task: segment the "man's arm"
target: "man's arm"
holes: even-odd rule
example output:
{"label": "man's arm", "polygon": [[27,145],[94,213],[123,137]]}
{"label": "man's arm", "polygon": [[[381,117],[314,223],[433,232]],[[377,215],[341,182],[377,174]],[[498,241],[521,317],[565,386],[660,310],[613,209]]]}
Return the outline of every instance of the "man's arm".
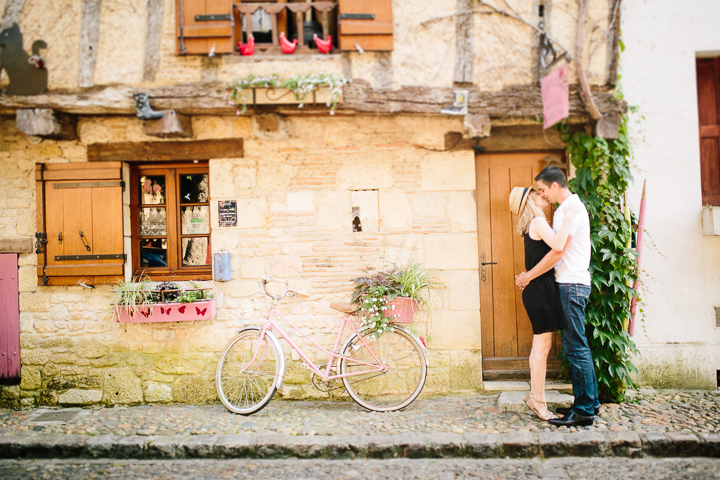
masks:
{"label": "man's arm", "polygon": [[553,268],[562,259],[572,240],[572,236],[569,236],[562,251],[550,250],[537,265],[527,272],[523,272],[515,277],[516,285],[522,290],[534,279],[547,272]]}

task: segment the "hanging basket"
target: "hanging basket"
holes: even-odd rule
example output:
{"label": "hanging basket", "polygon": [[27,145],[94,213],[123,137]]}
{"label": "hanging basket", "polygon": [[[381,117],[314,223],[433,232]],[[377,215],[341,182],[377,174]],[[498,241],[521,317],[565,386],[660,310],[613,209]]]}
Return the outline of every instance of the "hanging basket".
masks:
{"label": "hanging basket", "polygon": [[417,301],[407,297],[396,297],[395,299],[387,303],[388,309],[383,313],[385,318],[391,317],[396,315],[398,316],[391,321],[394,323],[413,323],[414,319],[414,314],[418,309],[418,303]]}

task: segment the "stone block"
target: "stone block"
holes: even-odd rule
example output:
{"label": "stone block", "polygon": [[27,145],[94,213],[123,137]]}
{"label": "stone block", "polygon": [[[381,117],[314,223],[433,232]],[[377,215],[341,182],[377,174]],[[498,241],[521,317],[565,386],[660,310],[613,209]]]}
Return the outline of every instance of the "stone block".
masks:
{"label": "stone block", "polygon": [[430,234],[425,236],[424,248],[425,252],[425,263],[428,268],[433,268],[443,270],[464,270],[477,269],[479,265],[478,260],[478,247],[477,236],[474,234]]}
{"label": "stone block", "polygon": [[21,349],[20,353],[21,365],[43,365],[47,363],[50,357],[49,351],[41,350],[37,350]]}
{"label": "stone block", "polygon": [[183,443],[188,440],[188,436],[176,435],[159,437],[148,444],[148,456],[154,459],[170,459],[181,458],[185,456],[185,450],[183,447]]}
{"label": "stone block", "polygon": [[688,457],[697,456],[699,451],[700,441],[696,435],[684,432],[667,432],[666,435],[671,445],[673,456]]}
{"label": "stone block", "polygon": [[32,266],[23,266],[18,268],[18,284],[19,292],[32,292],[36,291],[38,287],[37,283],[37,272],[36,267]]}
{"label": "stone block", "polygon": [[381,231],[404,230],[409,228],[413,213],[412,207],[410,201],[406,192],[398,190],[392,190],[388,191],[381,191],[379,195],[379,213],[380,217],[379,224]]}
{"label": "stone block", "polygon": [[210,159],[209,164],[210,183],[212,186],[212,195],[213,199],[222,198],[230,198],[235,197],[234,178],[232,174],[233,170],[234,159]]}
{"label": "stone block", "polygon": [[272,275],[279,278],[286,278],[296,276],[303,272],[303,261],[299,256],[293,255],[278,255],[271,259],[270,263]]}
{"label": "stone block", "polygon": [[615,456],[638,458],[642,455],[642,442],[639,435],[635,432],[631,431],[612,431],[607,433],[607,436],[610,448]]}
{"label": "stone block", "polygon": [[182,444],[183,447],[187,456],[193,458],[212,458],[215,445],[219,437],[216,435],[204,435],[193,435]]}
{"label": "stone block", "polygon": [[453,391],[457,392],[462,391],[479,391],[482,387],[482,359],[480,353],[461,351],[459,352],[452,352],[452,368],[450,368],[450,378]]}
{"label": "stone block", "polygon": [[650,431],[642,434],[640,436],[642,443],[643,454],[660,457],[661,456],[666,456],[672,448],[672,444],[668,438],[663,433]]}
{"label": "stone block", "polygon": [[447,214],[452,232],[477,232],[477,206],[473,192],[464,192],[450,192],[447,207]]}
{"label": "stone block", "polygon": [[539,446],[541,454],[546,458],[553,457],[562,457],[570,455],[571,450],[571,446],[568,435],[561,432],[541,432],[539,435]]}
{"label": "stone block", "polygon": [[18,109],[16,112],[16,122],[19,130],[28,135],[57,140],[73,140],[76,136],[76,121],[75,117],[55,111],[51,109]]}
{"label": "stone block", "polygon": [[447,199],[444,193],[423,193],[419,194],[409,194],[409,198],[413,213],[413,220],[416,222],[429,222],[436,223],[447,222],[447,213],[446,209],[447,203]]}
{"label": "stone block", "polygon": [[720,434],[713,434],[701,433],[697,435],[700,438],[699,453],[700,456],[704,456],[716,458],[720,458]]}
{"label": "stone block", "polygon": [[[14,238],[0,239],[0,253],[30,253],[34,251],[33,244],[33,239],[29,237],[24,238]],[[15,208],[17,207],[12,207],[8,204],[8,208]]]}
{"label": "stone block", "polygon": [[486,434],[474,432],[471,432],[464,435],[466,442],[466,451],[468,455],[473,458],[493,458],[497,456],[501,446],[497,435]]}
{"label": "stone block", "polygon": [[571,436],[571,446],[573,455],[589,457],[602,457],[606,455],[609,445],[608,439],[601,433],[593,431],[581,431],[578,433]]}
{"label": "stone block", "polygon": [[430,321],[430,332],[433,337],[430,347],[436,350],[475,350],[480,349],[480,315],[479,311],[451,311],[443,310],[434,312]]}
{"label": "stone block", "polygon": [[88,439],[87,443],[85,444],[84,455],[93,458],[108,458],[113,448],[115,442],[118,437],[108,434],[95,436]]}
{"label": "stone block", "polygon": [[467,443],[463,435],[452,433],[441,432],[432,434],[430,441],[431,445],[431,453],[433,457],[442,458],[460,457],[464,455],[464,451]]}
{"label": "stone block", "polygon": [[243,258],[240,265],[241,277],[243,278],[256,280],[262,278],[266,273],[266,266],[267,260],[263,257],[252,257],[250,258]]}
{"label": "stone block", "polygon": [[[525,411],[529,410],[523,400],[528,393],[529,388],[525,391],[503,391],[498,398],[498,408],[502,411]],[[567,408],[572,406],[574,400],[573,396],[560,393],[554,390],[547,390],[545,394],[548,407],[551,411],[560,408]]]}
{"label": "stone block", "polygon": [[376,190],[390,188],[393,183],[391,172],[391,165],[388,163],[370,163],[361,161],[355,162],[343,162],[337,173],[336,188],[340,190]]}
{"label": "stone block", "polygon": [[20,332],[28,333],[32,333],[34,330],[34,318],[32,314],[28,313],[21,313],[19,323],[20,328]]}
{"label": "stone block", "polygon": [[131,370],[116,368],[114,369],[109,369],[105,372],[103,401],[108,404],[125,404],[142,403],[143,399],[143,393],[140,380]]}
{"label": "stone block", "polygon": [[[21,368],[21,377],[20,388],[24,390],[34,390],[40,388],[42,385],[42,378],[39,367],[28,366],[23,364]],[[22,352],[21,350],[21,360],[22,358]]]}
{"label": "stone block", "polygon": [[238,216],[238,223],[237,227],[246,229],[263,228],[269,226],[270,222],[270,215],[266,199],[262,198],[248,197],[241,197],[237,199],[237,208],[242,214]]}
{"label": "stone block", "polygon": [[479,286],[479,275],[477,270],[468,270],[462,271],[458,270],[449,272],[449,285],[448,289],[449,295],[449,310],[464,310],[471,311],[480,309]]}
{"label": "stone block", "polygon": [[77,341],[75,351],[78,356],[85,358],[98,358],[106,355],[109,351],[109,347],[92,338],[82,338]]}
{"label": "stone block", "polygon": [[155,361],[154,365],[156,370],[162,373],[178,375],[196,375],[203,372],[205,369],[205,365],[200,360],[194,360],[181,356],[160,355]]}
{"label": "stone block", "polygon": [[93,390],[71,389],[59,395],[58,403],[65,405],[87,405],[101,402],[103,398],[103,390]]}
{"label": "stone block", "polygon": [[352,232],[351,205],[351,199],[350,192],[346,191],[322,191],[316,193],[316,202],[317,208],[316,223],[318,230],[325,231],[341,231]]}
{"label": "stone block", "polygon": [[529,432],[519,431],[508,433],[500,435],[503,451],[503,455],[513,457],[520,457],[527,458],[537,456],[539,453],[539,444],[535,436]]}
{"label": "stone block", "polygon": [[110,451],[110,457],[125,459],[140,459],[145,457],[149,443],[156,440],[156,437],[147,437],[135,435],[123,437],[116,437]]}
{"label": "stone block", "polygon": [[224,435],[218,438],[213,449],[215,456],[222,458],[247,458],[254,454],[255,448],[255,444],[252,435],[232,434],[230,435]]}
{"label": "stone block", "polygon": [[289,191],[287,195],[286,203],[288,212],[307,212],[314,211],[315,207],[313,202],[314,196],[312,191]]}
{"label": "stone block", "polygon": [[149,382],[148,386],[145,390],[145,401],[152,403],[165,403],[173,401],[172,388],[168,385],[164,383]]}
{"label": "stone block", "polygon": [[173,386],[173,394],[175,401],[183,403],[194,404],[201,404],[206,401],[208,384],[203,377],[196,376],[192,377],[188,376],[183,376],[177,380]]}
{"label": "stone block", "polygon": [[[253,127],[254,133],[257,137],[272,140],[280,140],[292,137],[292,122],[286,117],[274,114],[266,114],[264,115],[253,115]],[[289,103],[298,103],[292,93],[285,89],[279,89],[271,92],[266,89],[256,89],[256,104]],[[283,101],[273,101],[273,99],[283,97]]]}
{"label": "stone block", "polygon": [[425,191],[472,191],[476,189],[475,164],[475,158],[473,150],[463,150],[454,152],[428,153],[421,162],[421,188]]}

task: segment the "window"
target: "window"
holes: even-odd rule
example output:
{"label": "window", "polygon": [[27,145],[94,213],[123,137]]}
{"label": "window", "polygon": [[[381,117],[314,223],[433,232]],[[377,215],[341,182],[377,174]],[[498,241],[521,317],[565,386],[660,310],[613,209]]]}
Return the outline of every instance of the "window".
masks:
{"label": "window", "polygon": [[245,45],[248,40],[248,32],[252,32],[255,45],[254,55],[282,55],[280,33],[289,41],[299,40],[293,55],[319,53],[313,39],[313,34],[325,40],[332,36],[333,47],[342,51],[393,51],[393,29],[392,2],[388,0],[342,0],[334,1],[314,0],[310,2],[298,0],[176,0],[177,23],[176,27],[177,51],[179,55],[233,53],[240,56],[239,43]]}
{"label": "window", "polygon": [[211,278],[210,212],[209,199],[209,172],[207,163],[191,164],[134,165],[131,170],[131,203],[132,221],[133,267],[135,274],[145,273],[153,279],[199,280]]}

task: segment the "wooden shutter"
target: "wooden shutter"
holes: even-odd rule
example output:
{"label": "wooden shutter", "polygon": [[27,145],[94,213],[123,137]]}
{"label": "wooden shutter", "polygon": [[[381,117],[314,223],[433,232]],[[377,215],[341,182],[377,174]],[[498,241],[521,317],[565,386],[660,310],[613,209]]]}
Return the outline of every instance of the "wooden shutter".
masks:
{"label": "wooden shutter", "polygon": [[708,205],[720,205],[720,58],[697,59],[697,77],[699,117],[700,153],[701,161],[701,177],[703,204]]}
{"label": "wooden shutter", "polygon": [[[366,51],[393,51],[393,29],[392,0],[339,0],[339,14],[338,25],[339,49],[346,51],[357,51],[357,45]],[[361,16],[372,16],[375,18],[357,18]]]}
{"label": "wooden shutter", "polygon": [[[182,54],[181,46],[184,44],[186,50],[184,54],[208,54],[214,49],[214,53],[218,54],[225,53],[232,53],[233,49],[232,34],[232,0],[176,0],[176,21],[177,53]],[[181,9],[183,21],[181,23]]]}
{"label": "wooden shutter", "polygon": [[49,279],[48,285],[84,283],[110,283],[113,279],[124,275],[123,207],[122,198],[123,186],[120,162],[98,163],[47,164],[42,172],[42,165],[37,165],[36,176],[38,187],[38,230],[43,229],[43,201],[44,205],[47,258],[47,266],[43,267],[44,255],[38,254],[38,275],[40,282],[45,274]]}

